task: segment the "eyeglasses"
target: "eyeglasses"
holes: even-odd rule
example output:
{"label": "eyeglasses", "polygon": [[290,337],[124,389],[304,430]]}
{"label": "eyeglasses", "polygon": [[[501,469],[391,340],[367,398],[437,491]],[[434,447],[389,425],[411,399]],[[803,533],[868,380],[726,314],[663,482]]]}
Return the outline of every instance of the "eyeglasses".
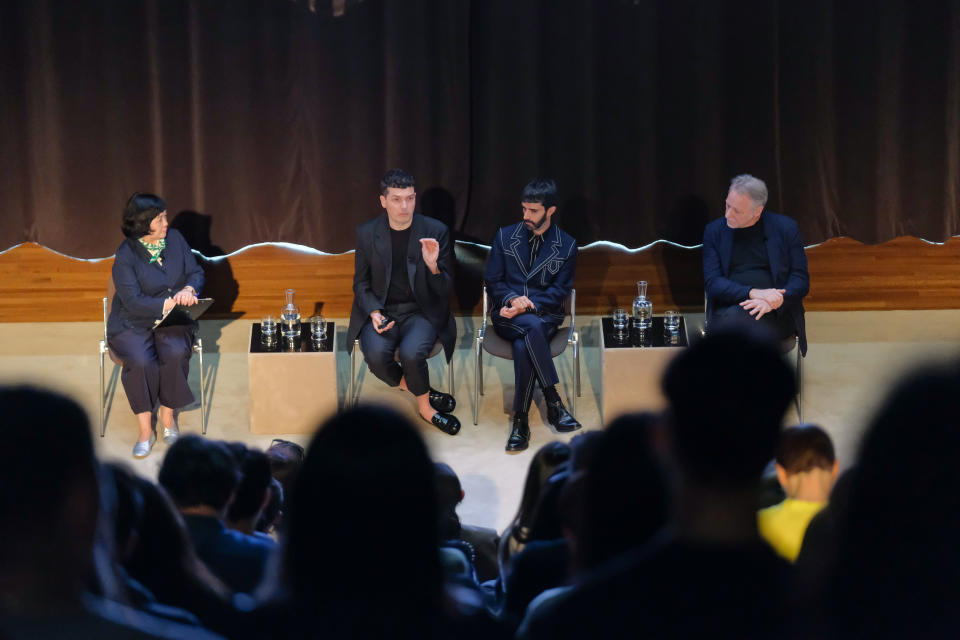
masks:
{"label": "eyeglasses", "polygon": [[305,455],[305,450],[303,446],[297,443],[283,439],[276,438],[271,441],[270,448],[274,447],[276,445],[287,447],[294,450],[302,460]]}

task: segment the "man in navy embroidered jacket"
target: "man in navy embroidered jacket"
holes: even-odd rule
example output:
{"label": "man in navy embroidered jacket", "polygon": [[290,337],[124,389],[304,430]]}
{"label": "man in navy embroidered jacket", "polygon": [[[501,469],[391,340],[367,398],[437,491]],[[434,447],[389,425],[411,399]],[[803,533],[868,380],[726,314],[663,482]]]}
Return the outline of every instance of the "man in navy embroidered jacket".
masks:
{"label": "man in navy embroidered jacket", "polygon": [[559,381],[550,351],[550,342],[564,318],[564,303],[573,286],[577,247],[576,241],[551,221],[556,210],[557,190],[554,180],[536,179],[526,186],[521,197],[523,221],[499,229],[493,241],[485,275],[485,280],[493,309],[491,316],[494,330],[501,337],[512,342],[515,379],[512,428],[506,447],[507,451],[525,450],[529,443],[529,428],[527,418],[535,383],[540,383],[547,405],[548,421],[559,431],[573,431],[581,426],[565,408],[555,387]]}
{"label": "man in navy embroidered jacket", "polygon": [[803,243],[796,222],[790,218],[765,210],[768,192],[764,181],[749,175],[741,175],[733,179],[726,199],[725,216],[706,225],[703,240],[703,269],[707,300],[707,320],[713,321],[729,318],[754,318],[767,324],[781,339],[797,334],[801,353],[805,356],[807,347],[803,301],[809,290],[809,277]]}

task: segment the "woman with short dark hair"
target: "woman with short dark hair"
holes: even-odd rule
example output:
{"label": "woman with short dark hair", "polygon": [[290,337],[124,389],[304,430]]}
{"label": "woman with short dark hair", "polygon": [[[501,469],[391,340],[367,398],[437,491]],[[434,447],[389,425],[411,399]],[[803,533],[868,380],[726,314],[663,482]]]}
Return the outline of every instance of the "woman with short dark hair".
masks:
{"label": "woman with short dark hair", "polygon": [[174,421],[174,411],[193,402],[194,398],[187,382],[189,362],[197,329],[197,323],[153,329],[155,322],[176,305],[193,305],[204,282],[204,274],[181,233],[168,227],[165,202],[156,195],[136,192],[128,201],[124,209],[121,229],[126,238],[116,252],[112,273],[116,289],[107,326],[107,338],[110,349],[123,361],[121,380],[129,402],[139,422],[139,436],[133,450],[134,457],[142,458],[148,455],[156,439],[152,424],[153,411],[159,404],[158,419],[163,429],[163,439],[169,443],[177,438],[178,428]]}

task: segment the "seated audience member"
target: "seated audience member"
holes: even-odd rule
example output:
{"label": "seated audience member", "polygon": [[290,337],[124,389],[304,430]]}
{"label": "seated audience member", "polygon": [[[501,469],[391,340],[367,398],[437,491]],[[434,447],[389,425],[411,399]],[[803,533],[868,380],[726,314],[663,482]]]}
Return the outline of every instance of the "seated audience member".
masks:
{"label": "seated audience member", "polygon": [[129,574],[124,566],[139,544],[139,528],[143,520],[144,500],[132,471],[125,466],[115,463],[107,463],[101,466],[102,494],[105,514],[112,525],[113,538],[113,567],[126,602],[131,606],[148,614],[186,624],[202,625],[197,617],[185,609],[160,603],[148,588]]}
{"label": "seated audience member", "polygon": [[807,611],[816,606],[820,598],[820,592],[836,558],[837,532],[837,521],[841,513],[845,512],[851,483],[856,471],[855,465],[840,473],[832,489],[827,504],[810,521],[806,529],[797,558],[794,562],[797,591],[797,609]]}
{"label": "seated audience member", "polygon": [[[791,569],[757,534],[755,505],[757,485],[764,468],[774,454],[782,418],[794,392],[793,374],[773,341],[762,340],[744,327],[740,329],[718,329],[676,357],[666,371],[662,384],[669,403],[669,438],[676,478],[672,525],[641,548],[630,552],[583,578],[571,593],[553,603],[540,619],[532,620],[523,637],[541,639],[622,637],[627,629],[648,637],[781,637],[787,619]],[[585,531],[592,524],[585,519]]]}
{"label": "seated audience member", "polygon": [[816,634],[820,637],[871,638],[956,638],[960,629],[960,551],[960,510],[956,509],[959,480],[957,461],[960,456],[960,431],[955,427],[960,410],[960,373],[955,369],[928,368],[908,376],[895,388],[866,430],[842,509],[836,513],[836,556],[821,592],[830,627]]}
{"label": "seated audience member", "polygon": [[[239,463],[241,478],[227,511],[225,522],[228,528],[251,536],[255,535],[257,523],[270,498],[270,485],[273,480],[269,459],[262,451],[246,447],[243,443],[236,442],[227,444]],[[274,547],[274,541],[268,537],[262,539]]]}
{"label": "seated audience member", "polygon": [[[564,533],[572,552],[571,577],[584,575],[625,552],[641,547],[666,523],[668,513],[666,480],[654,444],[655,431],[660,419],[652,413],[624,415],[616,419],[603,431],[587,432],[584,436],[594,436],[585,445],[589,447],[589,465],[569,480],[561,497],[559,509],[564,526]],[[530,601],[520,633],[526,633],[526,627],[547,609],[549,603],[571,590],[569,585],[545,591]],[[573,450],[572,465],[576,470],[581,447],[570,441]],[[507,593],[514,596],[512,587]]]}
{"label": "seated audience member", "polygon": [[570,457],[570,446],[566,443],[555,441],[542,446],[531,459],[520,504],[516,514],[501,536],[498,558],[501,580],[508,579],[510,558],[522,550],[529,540],[537,505],[550,477],[557,472],[559,467],[566,464]]}
{"label": "seated audience member", "polygon": [[660,417],[650,413],[621,415],[607,426],[590,465],[587,469],[583,491],[582,521],[584,526],[576,531],[575,564],[578,573],[589,571],[626,552],[644,545],[668,522],[668,493],[663,469],[658,454],[654,448],[655,430],[660,428]]}
{"label": "seated audience member", "polygon": [[122,596],[101,578],[112,574],[102,563],[110,554],[96,543],[98,523],[101,517],[101,495],[88,418],[78,404],[58,394],[28,387],[4,387],[0,389],[0,437],[5,445],[0,448],[0,631],[0,639],[9,640],[48,638],[117,638],[134,639],[165,638],[214,638],[219,637],[198,627],[182,625],[145,614],[107,598]]}
{"label": "seated audience member", "polygon": [[435,471],[419,433],[404,417],[386,408],[361,406],[333,416],[318,430],[311,443],[289,502],[286,545],[282,553],[281,581],[274,599],[261,606],[247,623],[247,637],[300,638],[321,636],[325,638],[502,638],[500,630],[479,608],[470,613],[462,602],[454,603],[445,593],[438,549],[440,540],[434,480]]}
{"label": "seated audience member", "polygon": [[265,452],[270,463],[271,473],[282,485],[284,497],[289,498],[292,486],[304,458],[305,452],[303,447],[297,443],[281,439],[274,439]]}
{"label": "seated audience member", "polygon": [[527,544],[511,558],[504,589],[505,595],[502,618],[509,623],[516,625],[523,617],[529,603],[539,594],[546,590],[566,584],[571,576],[572,555],[561,507],[561,498],[573,474],[581,471],[594,458],[605,433],[602,431],[592,431],[576,435],[569,443],[570,457],[563,470],[559,470],[548,478],[532,515]]}
{"label": "seated audience member", "polygon": [[195,435],[187,435],[180,438],[170,446],[159,472],[158,480],[180,510],[197,554],[212,572],[234,591],[249,593],[260,583],[273,545],[260,538],[228,529],[224,522],[228,507],[238,486],[240,475],[235,457],[225,443],[205,439]]}
{"label": "seated audience member", "polygon": [[799,425],[784,429],[781,434],[776,457],[776,470],[778,479],[786,495],[786,500],[758,512],[758,528],[762,537],[783,557],[792,562],[796,560],[809,522],[826,504],[838,473],[838,464],[831,439],[823,429],[814,425]]}
{"label": "seated audience member", "polygon": [[497,553],[500,538],[495,529],[462,524],[455,508],[462,502],[465,495],[458,476],[450,466],[444,463],[438,462],[434,464],[438,497],[438,507],[440,515],[441,539],[446,540],[460,540],[469,544],[474,551],[474,565],[478,581],[485,581],[494,579],[498,576]]}
{"label": "seated audience member", "polygon": [[198,558],[189,539],[186,528],[178,512],[162,489],[145,479],[115,465],[111,465],[120,504],[138,505],[133,509],[119,508],[115,528],[117,532],[118,559],[130,580],[142,586],[141,597],[145,593],[154,602],[145,603],[144,610],[154,615],[173,617],[177,611],[184,611],[195,617],[206,627],[228,635],[235,621],[236,611],[231,603],[231,592]]}
{"label": "seated audience member", "polygon": [[257,523],[256,528],[255,535],[270,537],[279,527],[283,517],[283,512],[282,508],[285,497],[283,488],[279,481],[272,476],[268,490],[268,498],[265,506]]}

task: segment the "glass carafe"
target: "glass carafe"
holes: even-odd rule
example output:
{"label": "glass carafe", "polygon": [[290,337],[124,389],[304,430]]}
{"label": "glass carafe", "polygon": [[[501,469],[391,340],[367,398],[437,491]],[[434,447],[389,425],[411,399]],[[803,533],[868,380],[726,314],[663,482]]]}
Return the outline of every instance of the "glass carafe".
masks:
{"label": "glass carafe", "polygon": [[651,301],[647,297],[647,281],[637,281],[638,294],[633,303],[632,325],[634,329],[643,330],[648,329],[652,323],[653,310]]}
{"label": "glass carafe", "polygon": [[295,289],[286,289],[285,294],[286,301],[281,311],[281,328],[283,336],[288,339],[299,338],[301,329],[301,320],[300,309],[294,302],[295,293]]}

